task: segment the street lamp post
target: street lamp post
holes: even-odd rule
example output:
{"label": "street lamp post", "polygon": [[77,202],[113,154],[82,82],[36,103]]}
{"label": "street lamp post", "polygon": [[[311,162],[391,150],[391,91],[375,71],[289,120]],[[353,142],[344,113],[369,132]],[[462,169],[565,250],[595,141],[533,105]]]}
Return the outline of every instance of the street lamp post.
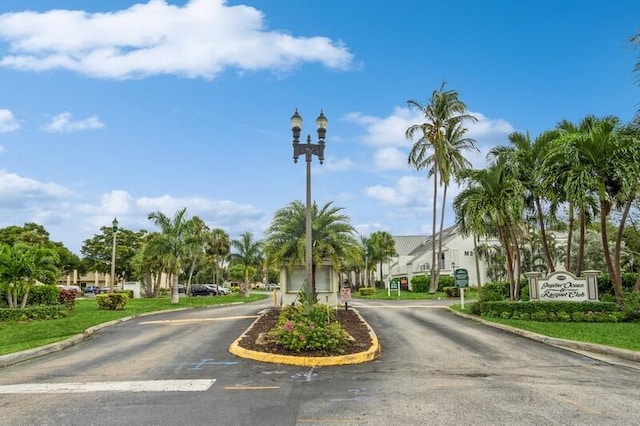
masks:
{"label": "street lamp post", "polygon": [[116,218],[113,219],[112,226],[113,235],[112,244],[112,252],[111,269],[110,292],[113,292],[114,283],[115,279],[115,270],[116,248],[116,236],[118,229],[118,222]]}
{"label": "street lamp post", "polygon": [[293,159],[296,164],[300,155],[305,155],[306,167],[306,204],[305,237],[305,261],[306,283],[305,283],[307,295],[311,295],[315,301],[317,297],[314,286],[312,282],[312,216],[311,193],[311,162],[314,154],[318,157],[321,165],[324,161],[324,156],[325,138],[328,121],[321,110],[320,114],[316,120],[318,139],[318,143],[313,145],[310,134],[307,136],[306,143],[300,143],[300,137],[302,122],[302,118],[296,109],[291,119],[291,125],[293,137]]}

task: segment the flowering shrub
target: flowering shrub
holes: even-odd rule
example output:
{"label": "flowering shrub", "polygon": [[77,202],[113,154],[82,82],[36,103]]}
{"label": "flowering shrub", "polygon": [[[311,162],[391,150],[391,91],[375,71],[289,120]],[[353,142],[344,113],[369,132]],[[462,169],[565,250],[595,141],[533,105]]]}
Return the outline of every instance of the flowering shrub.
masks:
{"label": "flowering shrub", "polygon": [[68,309],[73,309],[75,306],[75,300],[78,295],[77,291],[74,289],[69,289],[63,288],[59,290],[58,301],[61,305],[62,304],[66,305]]}
{"label": "flowering shrub", "polygon": [[278,325],[268,334],[270,338],[287,349],[297,352],[314,351],[340,352],[341,348],[348,342],[348,335],[339,322],[334,322],[334,313],[328,306],[320,304],[307,305],[299,305],[284,307],[280,313]]}

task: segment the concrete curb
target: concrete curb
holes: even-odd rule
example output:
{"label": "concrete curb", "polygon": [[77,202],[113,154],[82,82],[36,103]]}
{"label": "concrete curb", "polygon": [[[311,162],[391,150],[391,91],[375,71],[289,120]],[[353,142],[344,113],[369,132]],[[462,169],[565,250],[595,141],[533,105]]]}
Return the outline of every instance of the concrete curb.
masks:
{"label": "concrete curb", "polygon": [[450,311],[457,315],[483,324],[491,327],[499,329],[537,341],[547,344],[565,349],[583,351],[609,356],[629,361],[640,362],[640,352],[623,349],[599,344],[583,342],[551,337],[493,322],[485,320],[476,316],[457,311],[449,307]]}
{"label": "concrete curb", "polygon": [[239,343],[251,328],[260,320],[262,316],[255,320],[244,333],[233,342],[229,348],[229,352],[239,357],[262,362],[308,367],[317,367],[359,364],[371,361],[377,358],[381,352],[381,348],[377,336],[372,328],[362,317],[358,311],[352,308],[352,309],[366,326],[368,328],[372,343],[371,347],[367,350],[359,353],[339,356],[319,357],[313,357],[282,355],[273,354],[245,349],[239,346]]}

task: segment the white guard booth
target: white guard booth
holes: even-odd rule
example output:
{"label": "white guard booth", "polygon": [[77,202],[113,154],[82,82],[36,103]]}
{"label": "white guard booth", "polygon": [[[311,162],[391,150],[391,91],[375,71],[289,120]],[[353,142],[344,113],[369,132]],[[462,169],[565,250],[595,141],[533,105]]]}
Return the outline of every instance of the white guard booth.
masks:
{"label": "white guard booth", "polygon": [[[327,304],[334,307],[339,301],[339,279],[338,274],[334,269],[329,262],[325,262],[321,265],[317,265],[315,271],[315,280],[319,303]],[[292,304],[297,300],[298,294],[303,286],[306,278],[305,265],[295,266],[291,272],[286,268],[281,269],[280,275],[281,291],[279,298],[280,305]]]}

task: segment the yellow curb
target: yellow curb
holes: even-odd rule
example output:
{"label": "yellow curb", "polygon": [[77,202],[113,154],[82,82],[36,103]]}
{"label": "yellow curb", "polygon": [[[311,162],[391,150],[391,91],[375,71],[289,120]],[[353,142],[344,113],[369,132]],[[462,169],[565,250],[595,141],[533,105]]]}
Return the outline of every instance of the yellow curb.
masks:
{"label": "yellow curb", "polygon": [[274,354],[250,350],[240,347],[239,343],[246,334],[262,317],[262,316],[255,320],[244,333],[233,342],[229,348],[229,352],[240,357],[257,361],[264,362],[309,367],[333,366],[342,365],[359,364],[371,361],[377,358],[381,352],[381,348],[377,336],[374,331],[370,326],[362,317],[357,310],[352,308],[368,329],[372,344],[368,350],[353,354],[335,356],[319,357],[314,357],[283,355]]}

